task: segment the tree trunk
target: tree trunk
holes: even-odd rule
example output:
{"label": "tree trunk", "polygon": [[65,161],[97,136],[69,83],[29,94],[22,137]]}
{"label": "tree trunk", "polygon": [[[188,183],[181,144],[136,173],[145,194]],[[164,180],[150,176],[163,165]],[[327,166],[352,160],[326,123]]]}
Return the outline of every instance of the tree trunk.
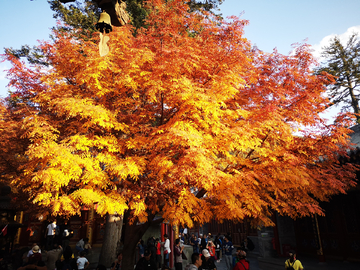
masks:
{"label": "tree trunk", "polygon": [[350,94],[351,100],[351,104],[353,108],[357,121],[358,125],[360,122],[360,117],[359,112],[360,114],[359,103],[358,98],[356,96],[354,92],[355,89],[352,86],[351,80],[349,76],[347,76],[348,83],[348,87]]}
{"label": "tree trunk", "polygon": [[120,240],[122,240],[124,244],[122,250],[122,263],[121,270],[134,270],[135,260],[136,247],[138,242],[142,237],[148,228],[154,223],[161,223],[164,219],[158,219],[155,221],[153,221],[155,214],[149,214],[147,223],[137,224],[135,221],[134,224],[130,224],[127,222],[129,219],[129,213],[125,212],[123,217],[121,218],[117,216],[109,215],[107,217],[104,239],[99,260],[99,264],[103,264],[108,267],[110,267],[112,262],[115,260],[115,257],[120,250]]}
{"label": "tree trunk", "polygon": [[123,222],[123,217],[115,215],[111,215],[107,214],[106,221],[105,229],[104,238],[100,254],[99,263],[104,265],[109,268],[114,261],[119,251],[121,237]]}
{"label": "tree trunk", "polygon": [[141,239],[145,232],[149,227],[151,223],[152,222],[147,222],[145,223],[140,225],[132,224],[133,225],[127,224],[129,223],[124,224],[124,247],[123,251],[122,270],[132,270],[134,269],[136,248],[138,241]]}

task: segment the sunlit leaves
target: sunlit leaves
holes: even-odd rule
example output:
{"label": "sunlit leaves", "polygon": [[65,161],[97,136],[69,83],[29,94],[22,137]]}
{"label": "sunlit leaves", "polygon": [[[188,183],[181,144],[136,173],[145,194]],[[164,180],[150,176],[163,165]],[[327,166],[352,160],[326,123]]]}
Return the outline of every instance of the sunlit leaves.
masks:
{"label": "sunlit leaves", "polygon": [[[188,13],[187,7],[181,0],[167,1],[155,0],[148,3],[153,12],[148,15],[147,29],[139,30],[135,38],[131,33],[133,29],[128,25],[110,32],[109,55],[100,58],[97,46],[92,42],[77,40],[66,34],[57,35],[55,41],[42,44],[51,68],[29,68],[9,55],[5,57],[14,64],[12,82],[21,98],[28,101],[27,106],[17,103],[11,108],[22,116],[15,120],[23,138],[29,140],[21,155],[27,159],[19,167],[20,174],[13,181],[13,186],[27,194],[31,202],[56,215],[72,215],[84,206],[91,207],[95,205],[99,214],[113,213],[122,214],[127,210],[130,222],[145,222],[150,214],[160,213],[172,223],[192,225],[208,221],[212,218],[241,220],[249,216],[257,223],[271,224],[270,216],[275,211],[294,218],[315,213],[322,214],[317,201],[329,199],[332,194],[345,191],[354,183],[354,166],[338,164],[338,155],[345,155],[348,148],[346,119],[328,127],[318,113],[324,110],[328,101],[323,95],[327,81],[325,77],[314,75],[310,69],[314,62],[306,45],[300,45],[292,56],[285,56],[278,53],[266,54],[252,48],[250,43],[242,37],[245,22],[234,18],[228,22],[200,14]],[[301,125],[313,127],[295,135]],[[8,134],[6,141],[15,135]]]}

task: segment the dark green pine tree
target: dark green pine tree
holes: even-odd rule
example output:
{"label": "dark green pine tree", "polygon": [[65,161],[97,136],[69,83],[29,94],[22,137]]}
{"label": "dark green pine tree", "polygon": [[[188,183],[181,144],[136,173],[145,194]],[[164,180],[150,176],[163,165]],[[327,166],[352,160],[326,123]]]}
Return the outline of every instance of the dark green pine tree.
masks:
{"label": "dark green pine tree", "polygon": [[360,87],[360,43],[357,32],[350,37],[345,45],[341,44],[339,37],[333,38],[329,46],[323,48],[322,55],[326,60],[325,64],[317,71],[318,73],[324,71],[336,77],[336,83],[329,86],[328,92],[331,103],[331,105],[341,105],[342,111],[353,111],[359,124],[360,122],[360,111],[359,107]]}
{"label": "dark green pine tree", "polygon": [[[68,5],[64,5],[58,0],[48,0],[50,7],[54,12],[53,18],[57,19],[66,24],[66,26],[57,26],[52,29],[57,29],[61,31],[65,31],[67,32],[72,31],[76,35],[90,39],[92,38],[92,34],[97,31],[95,27],[100,15],[101,11],[98,7],[95,2],[90,0],[76,1]],[[76,34],[74,30],[78,30]]]}
{"label": "dark green pine tree", "polygon": [[[96,31],[94,25],[99,15],[100,11],[97,4],[105,1],[93,0],[84,0],[80,1],[70,0],[49,0],[52,10],[55,12],[54,18],[60,18],[72,27],[77,28],[81,27],[83,29],[91,29],[91,31]],[[122,0],[126,2],[127,10],[126,10],[130,16],[132,25],[135,26],[135,35],[138,28],[146,27],[145,22],[148,12],[144,6],[144,0]],[[213,13],[218,10],[219,6],[224,0],[190,0],[186,1],[190,8],[190,11],[193,12],[202,9]],[[75,5],[71,4],[68,8],[61,4],[62,3],[75,2]],[[95,20],[93,19],[95,14]]]}
{"label": "dark green pine tree", "polygon": [[[52,28],[62,31],[73,32],[75,36],[91,39],[96,30],[95,25],[98,20],[101,11],[95,0],[48,0],[50,7],[54,12],[54,18],[58,19],[66,24],[66,26],[56,26]],[[134,34],[136,34],[137,30],[142,27],[146,27],[145,22],[148,12],[144,6],[144,0],[126,0],[127,10],[131,19],[131,24],[135,26]],[[23,45],[20,49],[6,48],[5,50],[17,57],[24,57],[31,63],[47,65],[39,48],[35,46]],[[189,0],[187,2],[192,12],[202,9],[214,13],[225,0]]]}
{"label": "dark green pine tree", "polygon": [[[97,31],[95,25],[99,18],[101,11],[96,4],[92,0],[74,1],[67,1],[70,2],[75,2],[68,5],[64,5],[58,0],[48,0],[51,9],[54,13],[53,17],[64,23],[64,25],[56,26],[52,28],[61,31],[72,32],[74,35],[83,39],[90,39],[93,37],[93,33]],[[26,58],[29,63],[48,65],[44,59],[43,54],[40,48],[36,46],[31,47],[28,45],[24,45],[19,49],[15,49],[11,47],[4,49],[8,52],[19,58],[22,57]]]}

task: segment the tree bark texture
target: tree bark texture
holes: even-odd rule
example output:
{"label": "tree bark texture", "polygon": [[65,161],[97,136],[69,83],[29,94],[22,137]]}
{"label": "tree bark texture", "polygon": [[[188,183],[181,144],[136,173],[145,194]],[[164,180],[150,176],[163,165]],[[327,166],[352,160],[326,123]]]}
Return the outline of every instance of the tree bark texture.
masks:
{"label": "tree bark texture", "polygon": [[123,217],[115,215],[111,215],[107,214],[106,221],[104,237],[100,254],[99,263],[104,265],[109,268],[114,261],[119,251],[120,244],[123,224]]}

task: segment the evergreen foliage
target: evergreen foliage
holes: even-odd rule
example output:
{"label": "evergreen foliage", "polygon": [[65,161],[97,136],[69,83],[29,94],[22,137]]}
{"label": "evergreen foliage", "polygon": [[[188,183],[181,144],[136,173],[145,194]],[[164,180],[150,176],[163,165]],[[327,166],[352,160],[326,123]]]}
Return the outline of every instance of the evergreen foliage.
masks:
{"label": "evergreen foliage", "polygon": [[101,11],[93,1],[89,0],[77,1],[73,4],[68,5],[64,5],[58,0],[48,0],[50,7],[54,12],[53,18],[58,19],[66,24],[66,26],[58,26],[54,28],[57,29],[68,32],[69,31],[75,32],[76,29],[76,35],[91,38],[93,33],[97,31],[95,25],[97,22]]}
{"label": "evergreen foliage", "polygon": [[329,97],[332,105],[337,105],[342,104],[342,111],[351,111],[355,113],[358,124],[360,120],[359,98],[360,96],[360,42],[358,38],[358,34],[354,33],[349,39],[345,45],[343,45],[338,37],[333,38],[329,46],[323,48],[322,56],[326,58],[326,64],[317,71],[319,73],[324,71],[336,77],[336,82],[328,87]]}
{"label": "evergreen foliage", "polygon": [[[53,18],[61,20],[64,24],[53,27],[54,31],[56,29],[65,32],[71,31],[74,36],[91,39],[96,30],[95,25],[98,20],[101,10],[94,1],[88,0],[66,1],[69,2],[75,2],[73,3],[64,5],[58,0],[48,0],[50,7],[54,12]],[[131,23],[135,28],[133,34],[136,34],[141,27],[146,27],[145,22],[149,12],[144,6],[144,0],[127,0],[127,11],[131,18]],[[44,60],[43,52],[36,46],[31,47],[28,45],[23,45],[20,49],[6,48],[6,52],[11,54],[18,58],[25,57],[30,63],[48,65]],[[197,11],[201,9],[212,12],[212,11],[218,10],[219,5],[225,0],[191,0],[186,3],[189,5],[191,12]]]}

